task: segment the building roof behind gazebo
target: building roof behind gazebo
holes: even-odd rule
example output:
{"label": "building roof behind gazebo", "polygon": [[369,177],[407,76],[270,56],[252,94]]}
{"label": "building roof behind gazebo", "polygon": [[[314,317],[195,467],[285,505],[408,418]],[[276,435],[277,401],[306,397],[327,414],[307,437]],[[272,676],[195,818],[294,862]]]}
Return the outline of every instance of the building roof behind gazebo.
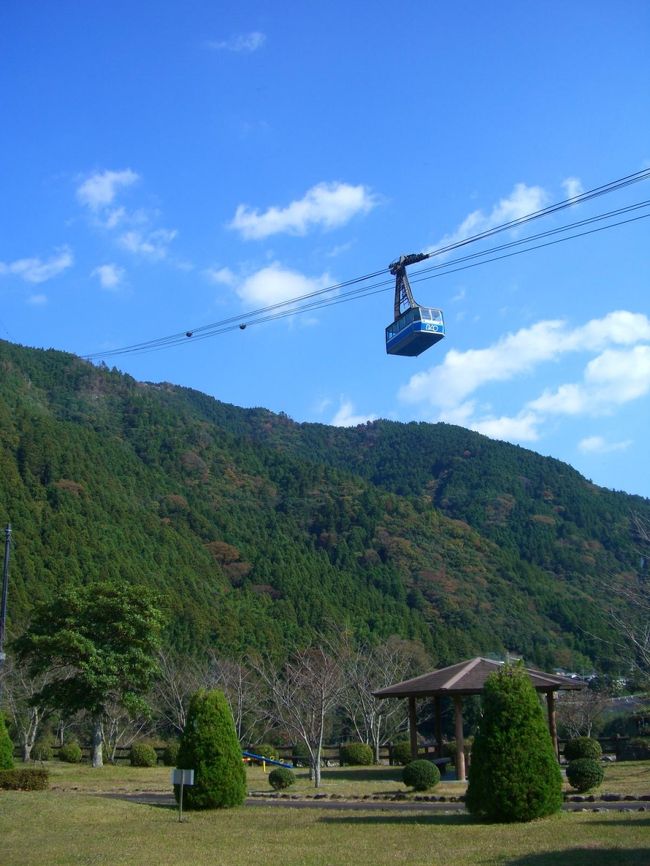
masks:
{"label": "building roof behind gazebo", "polygon": [[[476,657],[390,686],[372,693],[378,698],[397,697],[418,697],[448,695],[468,695],[482,693],[487,676],[503,667],[503,663],[480,657]],[[568,689],[580,689],[584,685],[569,678],[547,673],[531,668],[525,668],[536,690],[545,692]]]}

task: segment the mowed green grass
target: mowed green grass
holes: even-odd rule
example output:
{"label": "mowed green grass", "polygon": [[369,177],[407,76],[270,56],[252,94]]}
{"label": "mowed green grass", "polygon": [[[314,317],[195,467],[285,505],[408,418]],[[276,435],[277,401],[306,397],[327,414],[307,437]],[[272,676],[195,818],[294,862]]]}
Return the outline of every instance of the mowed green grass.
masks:
{"label": "mowed green grass", "polygon": [[[170,791],[169,768],[107,767],[103,770],[52,763],[52,790],[45,792],[0,792],[0,865],[5,866],[90,866],[94,864],[142,866],[262,866],[269,863],[284,866],[381,866],[388,863],[409,866],[452,866],[506,864],[517,866],[650,866],[650,812],[595,812],[565,813],[525,825],[494,825],[478,822],[465,815],[405,812],[308,809],[300,810],[278,806],[246,806],[231,810],[186,813],[187,821],[179,824],[177,810],[170,806],[154,806],[103,796],[107,792]],[[405,790],[397,781],[394,767],[328,769],[322,789],[331,793],[379,790]],[[634,776],[634,785],[649,785],[650,763],[617,765],[620,771]],[[249,769],[249,789],[270,790],[261,769]],[[304,777],[298,782],[305,792],[312,791]],[[627,793],[620,785],[606,785],[607,789]]]}

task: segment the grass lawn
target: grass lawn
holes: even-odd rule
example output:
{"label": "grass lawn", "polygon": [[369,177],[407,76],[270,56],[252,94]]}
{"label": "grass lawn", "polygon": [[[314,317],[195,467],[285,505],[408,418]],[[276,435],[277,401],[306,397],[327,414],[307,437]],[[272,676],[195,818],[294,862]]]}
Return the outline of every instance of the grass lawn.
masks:
{"label": "grass lawn", "polygon": [[[387,864],[450,866],[507,864],[517,866],[650,866],[650,812],[595,812],[565,813],[525,825],[491,825],[475,821],[468,816],[446,814],[425,815],[412,812],[299,810],[268,806],[246,806],[232,810],[188,813],[188,821],[179,825],[174,807],[144,805],[101,796],[101,792],[170,791],[169,768],[142,769],[119,766],[102,770],[51,762],[52,790],[45,792],[0,792],[0,863],[4,866],[90,866],[95,864],[141,866],[243,866],[269,864],[283,866],[380,866]],[[335,768],[325,772],[323,790],[336,793],[406,790],[395,779],[395,768]],[[626,777],[650,794],[650,762],[617,765],[622,785],[606,783],[605,789],[627,793],[622,786]],[[250,768],[249,789],[270,790],[261,769]],[[312,791],[306,778],[298,779],[303,791]],[[454,794],[460,788],[451,782]]]}

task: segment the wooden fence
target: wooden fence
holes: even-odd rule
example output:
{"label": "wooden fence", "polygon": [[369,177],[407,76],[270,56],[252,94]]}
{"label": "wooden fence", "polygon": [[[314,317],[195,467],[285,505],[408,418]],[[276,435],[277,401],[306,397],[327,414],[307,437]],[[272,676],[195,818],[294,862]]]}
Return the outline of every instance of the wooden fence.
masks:
{"label": "wooden fence", "polygon": [[[615,736],[607,738],[598,738],[604,754],[613,754],[618,758],[631,737],[624,736]],[[322,759],[325,765],[335,765],[340,763],[340,744],[328,744],[323,746]],[[295,757],[298,762],[305,763],[305,758],[296,753],[292,745],[276,747],[279,759],[291,764]],[[393,765],[393,744],[386,744],[380,748],[380,761]],[[130,747],[118,747],[115,752],[115,763],[128,763],[130,759]],[[435,754],[435,746],[421,746],[418,751],[419,756],[425,758],[433,758]],[[162,763],[165,746],[154,747],[158,758],[158,762]],[[83,760],[90,760],[91,750],[89,746],[82,746]],[[558,740],[560,754],[562,755],[567,740]],[[53,758],[58,758],[59,746],[52,746]],[[246,750],[258,755],[255,746],[248,746]],[[16,757],[21,757],[22,753],[17,746],[14,751]],[[106,749],[104,753],[106,759]]]}

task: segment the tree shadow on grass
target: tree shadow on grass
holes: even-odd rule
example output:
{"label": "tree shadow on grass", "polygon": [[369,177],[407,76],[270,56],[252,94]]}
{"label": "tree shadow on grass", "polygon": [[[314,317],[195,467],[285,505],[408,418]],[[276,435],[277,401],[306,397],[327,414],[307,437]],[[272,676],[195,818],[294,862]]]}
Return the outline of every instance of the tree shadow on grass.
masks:
{"label": "tree shadow on grass", "polygon": [[594,848],[577,848],[525,855],[512,860],[504,861],[504,866],[558,866],[558,864],[570,864],[570,866],[648,866],[650,862],[650,848],[637,848],[623,849],[619,848],[607,849]]}
{"label": "tree shadow on grass", "polygon": [[375,815],[359,815],[345,814],[333,815],[321,818],[319,823],[330,824],[348,824],[372,826],[376,825],[397,824],[401,826],[418,825],[418,826],[427,825],[465,826],[479,823],[469,815],[457,814],[428,814],[424,813],[412,814],[398,814],[385,811]]}
{"label": "tree shadow on grass", "polygon": [[[607,821],[593,821],[591,824],[611,826],[629,826],[629,821],[624,818],[618,818]],[[650,826],[650,817],[645,817],[643,818],[634,820],[634,827],[643,826]]]}
{"label": "tree shadow on grass", "polygon": [[321,769],[321,775],[322,780],[361,782],[368,781],[388,781],[401,783],[402,767],[393,766],[393,767],[372,768],[354,767],[345,767],[333,769]]}

